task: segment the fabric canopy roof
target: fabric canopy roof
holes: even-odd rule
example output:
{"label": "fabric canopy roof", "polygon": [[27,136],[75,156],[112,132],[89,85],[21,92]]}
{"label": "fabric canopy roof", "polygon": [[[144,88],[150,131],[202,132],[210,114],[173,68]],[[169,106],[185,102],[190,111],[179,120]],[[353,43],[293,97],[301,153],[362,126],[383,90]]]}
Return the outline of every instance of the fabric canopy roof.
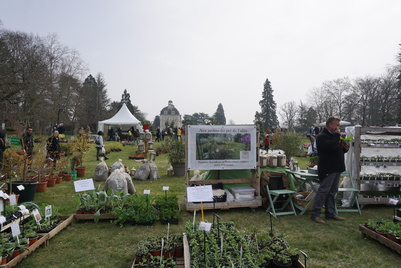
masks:
{"label": "fabric canopy roof", "polygon": [[[347,126],[351,125],[351,123],[347,121],[340,121],[340,126]],[[318,125],[320,126],[325,126],[326,124],[326,122],[323,122]]]}
{"label": "fabric canopy roof", "polygon": [[112,118],[98,122],[98,131],[103,131],[104,133],[104,125],[121,125],[136,126],[139,130],[141,125],[141,124],[139,120],[131,113],[125,103],[124,102],[121,108]]}

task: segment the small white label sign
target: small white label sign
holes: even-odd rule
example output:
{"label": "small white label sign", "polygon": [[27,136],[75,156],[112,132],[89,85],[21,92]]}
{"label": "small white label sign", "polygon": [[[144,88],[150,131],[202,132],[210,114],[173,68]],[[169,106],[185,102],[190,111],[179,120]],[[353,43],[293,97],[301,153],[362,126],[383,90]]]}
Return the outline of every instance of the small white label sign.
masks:
{"label": "small white label sign", "polygon": [[144,190],[144,192],[142,192],[146,195],[149,195],[150,194],[150,190]]}
{"label": "small white label sign", "polygon": [[19,222],[13,221],[15,222],[11,223],[12,236],[14,237],[19,235],[21,233],[20,231]]}
{"label": "small white label sign", "polygon": [[39,223],[42,219],[42,218],[39,211],[37,210],[39,209],[35,209],[32,211],[32,215],[33,215],[36,222]]}
{"label": "small white label sign", "polygon": [[163,186],[163,191],[168,191],[169,190],[169,186]]}
{"label": "small white label sign", "polygon": [[188,202],[213,202],[213,195],[212,186],[210,185],[207,185],[203,186],[199,186],[191,187],[187,187],[187,196]]}
{"label": "small white label sign", "polygon": [[16,196],[17,195],[13,194],[9,196],[10,204],[11,205],[17,205]]}
{"label": "small white label sign", "polygon": [[200,222],[199,226],[199,230],[201,230],[205,231],[210,232],[212,224],[213,223],[201,222]]}
{"label": "small white label sign", "polygon": [[74,181],[75,192],[79,192],[84,191],[93,190],[95,189],[94,185],[93,180],[91,177],[90,179],[86,179]]}
{"label": "small white label sign", "polygon": [[45,217],[47,218],[52,216],[52,207],[53,206],[49,205],[45,207]]}

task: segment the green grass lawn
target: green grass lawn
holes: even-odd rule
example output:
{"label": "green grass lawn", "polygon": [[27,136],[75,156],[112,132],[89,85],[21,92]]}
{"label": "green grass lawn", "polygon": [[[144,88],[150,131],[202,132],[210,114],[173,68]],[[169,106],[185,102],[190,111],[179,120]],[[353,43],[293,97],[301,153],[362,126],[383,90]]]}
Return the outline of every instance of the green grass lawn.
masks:
{"label": "green grass lawn", "polygon": [[[301,216],[281,216],[273,220],[273,228],[275,233],[284,233],[289,244],[302,250],[308,254],[308,267],[400,267],[400,257],[397,253],[375,241],[368,238],[363,240],[357,225],[363,223],[369,219],[390,218],[393,213],[393,208],[388,206],[375,206],[371,205],[364,208],[361,216],[356,213],[341,213],[348,220],[344,222],[329,222],[325,225],[320,225],[311,221],[308,214]],[[75,222],[50,240],[48,248],[41,247],[20,263],[18,267],[40,268],[45,267],[131,267],[134,253],[133,249],[135,244],[150,235],[159,235],[167,233],[167,226],[157,223],[152,226],[126,226],[122,228],[108,221],[101,221],[97,224],[91,221]],[[213,213],[220,215],[224,221],[234,221],[238,229],[243,232],[248,232],[256,228],[261,231],[270,231],[270,216],[261,208],[253,212],[247,208],[219,211],[205,211],[205,218],[209,221],[213,221]],[[185,181],[183,177],[167,177],[168,164],[166,155],[159,155],[155,161],[162,178],[156,181],[133,181],[138,193],[142,194],[144,189],[150,189],[152,194],[163,194],[162,186],[170,186],[170,192],[179,196],[182,202],[185,192]],[[60,213],[65,215],[74,213],[77,205],[73,199],[74,193],[73,181],[59,184],[43,193],[37,193],[34,202],[39,205],[52,204]],[[128,155],[133,153],[136,148],[129,146],[124,146],[122,151],[109,153],[107,163],[110,167],[117,159],[122,159],[124,164],[130,168],[137,168],[142,164],[128,159]],[[96,164],[95,150],[93,147],[86,156],[87,178],[92,177]],[[178,225],[171,225],[171,232],[175,233],[184,231],[184,222],[193,220],[193,214],[182,210],[182,219]],[[298,158],[301,168],[305,168],[307,162],[306,158]],[[112,142],[107,142],[105,146],[111,146]],[[200,220],[199,212],[196,220]]]}

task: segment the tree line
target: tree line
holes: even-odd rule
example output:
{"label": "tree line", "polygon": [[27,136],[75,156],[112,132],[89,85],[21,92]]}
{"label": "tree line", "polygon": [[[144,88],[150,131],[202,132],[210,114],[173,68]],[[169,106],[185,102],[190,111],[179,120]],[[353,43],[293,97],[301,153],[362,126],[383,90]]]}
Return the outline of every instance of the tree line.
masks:
{"label": "tree line", "polygon": [[329,116],[333,115],[337,116],[346,121],[364,126],[388,126],[397,124],[401,124],[401,53],[398,53],[398,65],[386,67],[384,73],[380,75],[368,76],[351,79],[346,77],[323,82],[321,86],[310,89],[306,97],[306,101],[299,100],[299,103],[293,101],[284,103],[279,109],[278,113],[282,119],[280,125],[277,118],[276,109],[276,104],[274,100],[273,90],[268,79],[266,80],[262,94],[262,99],[259,103],[261,107],[261,112],[256,111],[255,118],[255,123],[260,124],[263,131],[269,128],[274,129],[279,126],[292,130],[301,131],[305,132],[311,127],[325,121]]}
{"label": "tree line", "polygon": [[27,126],[32,126],[38,134],[50,131],[54,125],[61,122],[70,127],[72,132],[81,127],[90,127],[93,131],[97,131],[97,122],[108,118],[115,114],[121,106],[123,101],[127,103],[128,108],[140,121],[146,117],[137,107],[132,105],[128,95],[125,90],[120,102],[110,102],[107,92],[106,83],[103,76],[100,72],[94,76],[88,73],[87,65],[81,58],[78,52],[60,43],[56,34],[51,34],[45,37],[18,31],[12,31],[2,28],[0,20],[0,122],[4,122],[9,129],[20,131]]}

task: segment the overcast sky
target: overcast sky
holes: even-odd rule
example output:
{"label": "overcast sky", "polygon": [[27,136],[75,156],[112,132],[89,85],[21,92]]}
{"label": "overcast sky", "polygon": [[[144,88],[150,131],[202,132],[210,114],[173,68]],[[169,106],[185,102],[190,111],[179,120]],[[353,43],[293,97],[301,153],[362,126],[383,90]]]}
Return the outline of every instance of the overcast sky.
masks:
{"label": "overcast sky", "polygon": [[288,101],[307,101],[307,94],[310,89],[320,86],[325,81],[346,77],[353,79],[362,76],[383,74],[386,66],[396,64],[396,56],[400,51],[401,1],[397,0],[309,0],[244,1],[228,0],[121,0],[117,1],[95,0],[71,0],[67,1],[45,0],[0,0],[0,19],[5,29],[37,34],[43,37],[56,32],[61,43],[78,51],[89,68],[88,74],[95,76],[99,72],[104,75],[109,95],[113,101],[120,101],[124,88],[130,93],[132,103],[147,115],[147,120],[152,120],[171,99],[182,115],[203,112],[213,116],[220,102],[223,106],[227,122],[231,120],[236,124],[253,122],[256,111],[260,111],[259,103],[265,80],[269,78],[278,108]]}

